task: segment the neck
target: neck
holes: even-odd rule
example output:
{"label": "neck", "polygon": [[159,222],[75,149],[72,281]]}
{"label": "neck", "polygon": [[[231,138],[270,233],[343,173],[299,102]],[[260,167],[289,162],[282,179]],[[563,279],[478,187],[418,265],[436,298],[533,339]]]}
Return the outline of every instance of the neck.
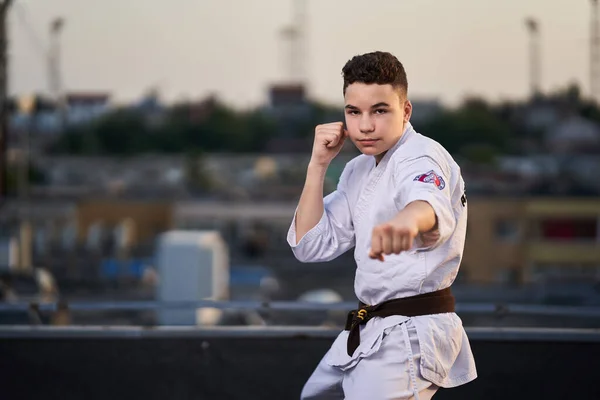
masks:
{"label": "neck", "polygon": [[[384,157],[388,151],[387,149],[386,151],[374,156],[376,165],[377,166]],[[394,143],[394,146],[398,145],[397,144],[402,138],[406,132],[407,124],[407,122],[406,121],[403,125],[402,132],[400,136],[398,137]]]}

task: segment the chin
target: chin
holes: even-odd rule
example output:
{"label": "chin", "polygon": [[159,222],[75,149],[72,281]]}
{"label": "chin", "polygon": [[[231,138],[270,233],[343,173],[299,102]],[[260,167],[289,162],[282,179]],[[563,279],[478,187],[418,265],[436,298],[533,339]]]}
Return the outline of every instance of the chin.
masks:
{"label": "chin", "polygon": [[371,148],[364,148],[360,150],[363,154],[368,155],[374,156],[380,154],[378,153],[382,153],[377,149]]}
{"label": "chin", "polygon": [[359,151],[360,150],[362,154],[372,156],[376,156],[381,154],[385,152],[385,150],[380,149],[382,148],[374,147],[359,147]]}

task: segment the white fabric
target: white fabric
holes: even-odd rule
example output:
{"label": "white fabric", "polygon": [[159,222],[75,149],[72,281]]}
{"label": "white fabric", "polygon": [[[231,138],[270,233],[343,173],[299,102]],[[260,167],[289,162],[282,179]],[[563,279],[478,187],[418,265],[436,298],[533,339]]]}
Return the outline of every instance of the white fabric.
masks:
{"label": "white fabric", "polygon": [[326,357],[320,362],[302,390],[301,399],[306,400],[362,400],[366,399],[379,400],[388,399],[401,400],[405,399],[430,400],[439,388],[423,377],[418,366],[420,359],[418,338],[415,325],[409,320],[404,323],[387,328],[379,351],[371,357],[363,359],[355,368],[345,371],[331,365],[326,361]]}
{"label": "white fabric", "polygon": [[[459,167],[443,147],[436,142],[418,133],[409,125],[396,145],[388,151],[377,166],[373,156],[360,155],[349,162],[343,170],[337,189],[324,198],[325,210],[318,224],[296,243],[295,215],[286,238],[297,259],[304,262],[321,262],[333,259],[354,247],[354,254],[356,262],[355,293],[362,302],[373,305],[387,300],[431,292],[449,287],[457,275],[462,257],[465,239],[467,218],[467,204],[461,200],[466,189]],[[459,317],[452,313],[407,318],[402,316],[374,318],[361,328],[361,344],[351,357],[346,351],[348,331],[341,332],[324,359],[327,365],[346,372],[370,358],[388,356],[379,354],[382,340],[388,330],[408,320],[414,324],[418,336],[420,359],[420,372],[425,379],[440,387],[452,387],[466,383],[476,378],[476,369],[469,342]],[[372,229],[377,225],[388,221],[409,203],[417,200],[427,201],[435,211],[438,222],[437,231],[416,239],[412,250],[398,255],[387,255],[384,262],[368,258]]]}

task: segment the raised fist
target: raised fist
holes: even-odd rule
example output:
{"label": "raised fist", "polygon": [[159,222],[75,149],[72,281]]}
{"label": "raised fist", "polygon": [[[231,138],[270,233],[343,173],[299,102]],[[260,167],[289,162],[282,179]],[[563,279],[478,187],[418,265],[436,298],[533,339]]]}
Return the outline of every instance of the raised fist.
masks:
{"label": "raised fist", "polygon": [[328,165],[339,153],[349,132],[344,129],[342,122],[334,122],[332,123],[318,125],[315,129],[315,136],[311,158],[311,162],[321,165]]}

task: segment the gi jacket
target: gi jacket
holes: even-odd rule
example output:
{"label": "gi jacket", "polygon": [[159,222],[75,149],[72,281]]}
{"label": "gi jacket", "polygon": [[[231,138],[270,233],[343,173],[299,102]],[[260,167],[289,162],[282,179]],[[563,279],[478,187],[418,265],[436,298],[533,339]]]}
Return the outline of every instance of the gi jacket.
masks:
{"label": "gi jacket", "polygon": [[[348,162],[342,173],[336,190],[324,198],[324,211],[319,223],[298,241],[296,237],[295,215],[286,238],[297,259],[303,262],[321,262],[331,260],[354,247],[356,270],[354,287],[356,295],[363,303],[373,305],[391,299],[411,296],[447,288],[452,284],[458,272],[464,248],[467,220],[467,206],[464,183],[458,166],[451,156],[439,143],[416,132],[408,123],[405,131],[400,139],[385,155],[377,166],[373,156],[360,155]],[[440,387],[453,387],[469,382],[477,377],[474,359],[460,318],[454,313],[411,317],[417,330],[421,354],[421,372],[424,377]],[[398,254],[386,255],[384,262],[368,258],[373,227],[393,219],[407,204],[419,200],[428,202],[436,212],[437,230],[417,238],[411,250]],[[362,358],[367,357],[378,350],[386,330],[409,319],[403,316],[393,316],[385,318],[374,318],[361,328],[361,344],[351,357],[346,352],[348,331],[342,331],[325,357],[329,364],[344,369],[351,368]]]}

